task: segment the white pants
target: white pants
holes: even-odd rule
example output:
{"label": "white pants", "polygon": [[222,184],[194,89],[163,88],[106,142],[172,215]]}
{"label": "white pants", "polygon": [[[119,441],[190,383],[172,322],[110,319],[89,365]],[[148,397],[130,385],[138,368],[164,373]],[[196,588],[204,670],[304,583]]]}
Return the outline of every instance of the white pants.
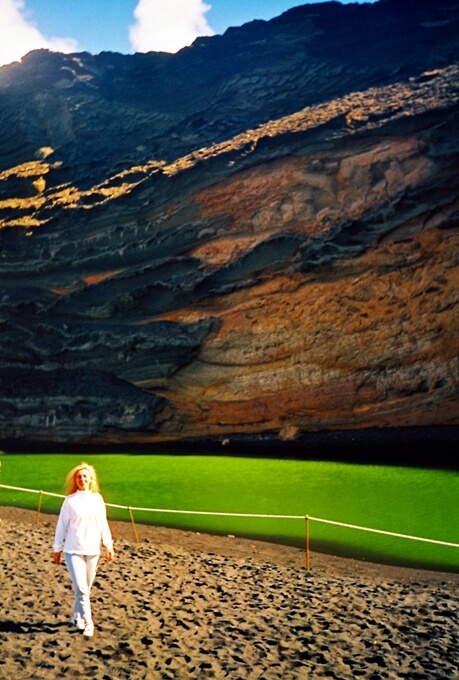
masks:
{"label": "white pants", "polygon": [[90,598],[90,590],[96,574],[97,565],[99,560],[100,555],[85,555],[65,553],[65,561],[70,574],[75,595],[74,609],[73,616],[82,618],[87,623],[92,622]]}

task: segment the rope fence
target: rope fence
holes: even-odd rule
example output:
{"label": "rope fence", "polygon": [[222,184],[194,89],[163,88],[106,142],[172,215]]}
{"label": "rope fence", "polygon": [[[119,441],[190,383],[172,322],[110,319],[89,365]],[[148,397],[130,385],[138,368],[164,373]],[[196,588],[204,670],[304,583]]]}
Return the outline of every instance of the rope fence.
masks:
{"label": "rope fence", "polygon": [[[137,507],[106,503],[106,507],[127,511],[133,528],[135,539],[139,543],[139,538],[134,518],[134,512],[190,515],[224,517],[264,519],[298,520],[305,521],[306,567],[309,571],[310,565],[310,522],[314,522],[381,535],[454,548],[459,548],[459,544],[455,543],[372,528],[307,515],[283,515],[248,513],[236,513],[190,510]],[[47,496],[64,499],[64,495],[45,491],[0,484],[0,488],[10,490],[37,494],[39,495],[36,519],[36,524],[39,525],[43,496]]]}

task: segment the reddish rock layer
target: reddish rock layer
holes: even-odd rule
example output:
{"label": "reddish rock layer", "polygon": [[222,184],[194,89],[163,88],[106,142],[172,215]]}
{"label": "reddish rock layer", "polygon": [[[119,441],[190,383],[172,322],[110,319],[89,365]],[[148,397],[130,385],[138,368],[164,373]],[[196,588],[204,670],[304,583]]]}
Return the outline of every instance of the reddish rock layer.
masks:
{"label": "reddish rock layer", "polygon": [[459,209],[459,54],[458,7],[450,2],[382,0],[374,5],[341,7],[337,2],[298,8],[269,23],[259,22],[198,43],[178,55],[73,55],[31,54],[20,64],[0,70],[0,279],[0,441],[7,445],[29,442],[122,445],[184,439],[229,439],[232,435],[294,439],[311,431],[459,425],[458,221]]}

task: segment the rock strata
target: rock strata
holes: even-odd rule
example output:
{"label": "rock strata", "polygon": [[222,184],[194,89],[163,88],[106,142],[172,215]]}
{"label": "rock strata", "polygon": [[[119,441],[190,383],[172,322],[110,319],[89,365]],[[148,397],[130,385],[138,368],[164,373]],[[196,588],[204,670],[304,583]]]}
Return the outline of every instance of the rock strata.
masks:
{"label": "rock strata", "polygon": [[296,8],[269,22],[253,22],[217,37],[200,39],[177,55],[63,55],[39,51],[0,71],[0,439],[102,444],[267,435],[290,440],[310,431],[459,425],[458,229],[459,137],[458,7],[452,2],[381,1],[375,4],[342,6],[333,2]]}

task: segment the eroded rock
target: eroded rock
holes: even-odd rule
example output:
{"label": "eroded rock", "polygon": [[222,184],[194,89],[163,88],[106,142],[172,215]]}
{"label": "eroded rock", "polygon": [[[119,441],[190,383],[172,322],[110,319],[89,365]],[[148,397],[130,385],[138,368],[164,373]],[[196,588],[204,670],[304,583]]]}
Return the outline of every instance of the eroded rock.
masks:
{"label": "eroded rock", "polygon": [[1,118],[0,151],[0,439],[64,442],[122,443],[271,434],[290,441],[312,431],[458,424],[458,256],[459,113],[458,8],[452,3],[381,1],[373,5],[324,4],[297,8],[270,22],[255,22],[213,38],[204,38],[176,55],[62,55],[39,51],[0,71]]}

